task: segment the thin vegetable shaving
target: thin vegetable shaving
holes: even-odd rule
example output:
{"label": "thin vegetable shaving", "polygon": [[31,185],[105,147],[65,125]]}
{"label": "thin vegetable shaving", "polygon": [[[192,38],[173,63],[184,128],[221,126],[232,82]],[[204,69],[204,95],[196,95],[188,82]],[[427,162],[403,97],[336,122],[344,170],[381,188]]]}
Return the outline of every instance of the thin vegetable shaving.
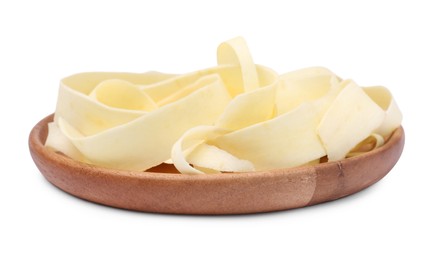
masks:
{"label": "thin vegetable shaving", "polygon": [[53,122],[49,124],[49,132],[45,145],[78,161],[116,169],[145,171],[163,163],[172,163],[181,174],[195,174],[258,171],[320,163],[324,161],[334,161],[365,153],[382,145],[402,121],[402,115],[390,92],[384,86],[361,87],[351,80],[343,80],[328,69],[317,67],[303,69],[279,75],[271,69],[254,63],[244,39],[239,37],[221,43],[217,50],[217,66],[181,75],[166,74],[157,72],[137,73],[115,73],[91,72],[76,74],[63,79],[60,84],[57,106]]}

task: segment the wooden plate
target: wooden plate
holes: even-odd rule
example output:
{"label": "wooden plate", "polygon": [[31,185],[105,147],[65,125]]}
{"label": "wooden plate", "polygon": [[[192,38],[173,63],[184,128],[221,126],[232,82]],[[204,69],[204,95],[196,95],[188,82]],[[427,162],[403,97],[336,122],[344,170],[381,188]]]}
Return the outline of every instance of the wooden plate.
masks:
{"label": "wooden plate", "polygon": [[124,171],[104,168],[77,162],[44,146],[47,133],[47,123],[52,121],[53,116],[51,115],[42,120],[32,129],[29,139],[30,152],[36,165],[47,180],[59,188],[73,195],[86,200],[115,207],[138,211],[183,214],[240,214],[275,211],[303,207],[337,199],[357,192],[377,182],[391,170],[398,160],[402,152],[404,144],[404,131],[402,127],[396,130],[384,146],[362,155],[340,161],[324,163],[317,165],[258,172],[203,175],[187,175],[164,173],[172,170],[168,167],[157,167],[145,172]]}

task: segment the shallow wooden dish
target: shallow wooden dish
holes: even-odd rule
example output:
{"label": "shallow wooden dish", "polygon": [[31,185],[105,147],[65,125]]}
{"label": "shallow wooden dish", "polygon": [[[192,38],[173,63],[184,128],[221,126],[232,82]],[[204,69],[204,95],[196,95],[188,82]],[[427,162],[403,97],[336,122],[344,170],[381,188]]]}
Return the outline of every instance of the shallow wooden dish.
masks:
{"label": "shallow wooden dish", "polygon": [[275,211],[303,207],[337,199],[357,192],[377,182],[391,170],[401,155],[404,144],[404,132],[402,127],[396,130],[385,145],[375,150],[359,156],[335,162],[324,163],[317,165],[260,172],[215,174],[211,175],[187,175],[166,173],[170,168],[158,167],[152,170],[156,172],[138,172],[114,170],[80,163],[44,147],[47,131],[47,124],[54,118],[50,115],[38,123],[31,132],[29,138],[30,151],[36,165],[47,180],[59,188],[73,195],[83,199],[110,206],[138,211],[183,214],[240,214]]}

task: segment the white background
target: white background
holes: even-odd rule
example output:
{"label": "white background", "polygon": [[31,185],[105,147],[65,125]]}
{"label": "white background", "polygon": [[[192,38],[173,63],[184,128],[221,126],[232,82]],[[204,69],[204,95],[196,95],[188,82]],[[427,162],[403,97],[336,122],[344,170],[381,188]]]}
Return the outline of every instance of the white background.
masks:
{"label": "white background", "polygon": [[[432,247],[434,228],[433,200],[432,139],[434,55],[434,10],[429,1],[256,1],[133,1],[2,1],[0,5],[0,87],[1,125],[0,236],[0,259],[260,259],[394,259],[434,259]],[[355,195],[333,202],[296,210],[243,216],[178,216],[132,212],[101,206],[69,196],[48,183],[38,171],[29,155],[27,144],[28,134],[35,123],[54,111],[60,78],[82,71],[118,71],[141,72],[151,70],[181,73],[215,65],[215,49],[220,42],[239,35],[245,36],[256,63],[268,66],[280,73],[304,67],[320,65],[328,67],[343,78],[352,78],[361,85],[385,85],[392,91],[403,113],[407,140],[403,155],[393,170],[377,184]]]}

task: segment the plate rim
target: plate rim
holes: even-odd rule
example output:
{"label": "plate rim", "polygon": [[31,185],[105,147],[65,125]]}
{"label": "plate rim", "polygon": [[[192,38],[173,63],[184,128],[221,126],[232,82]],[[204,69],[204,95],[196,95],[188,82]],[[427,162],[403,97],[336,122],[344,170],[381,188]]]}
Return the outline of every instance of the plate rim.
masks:
{"label": "plate rim", "polygon": [[372,185],[384,177],[393,167],[399,159],[403,149],[405,138],[404,130],[402,126],[396,129],[384,145],[369,152],[353,157],[337,161],[321,163],[316,165],[311,165],[261,171],[250,172],[194,175],[140,171],[119,170],[101,167],[76,161],[51,149],[44,146],[47,130],[47,123],[53,120],[53,113],[39,121],[30,132],[29,139],[29,147],[32,157],[40,171],[49,182],[68,193],[81,198],[102,204],[117,207],[141,211],[149,211],[143,209],[108,203],[97,199],[87,198],[73,192],[67,190],[58,183],[52,176],[48,176],[41,167],[47,164],[69,168],[69,171],[74,172],[78,174],[95,175],[124,180],[143,182],[150,181],[160,183],[189,185],[203,185],[207,186],[224,185],[229,183],[244,182],[249,181],[253,183],[263,181],[267,181],[302,178],[308,173],[314,173],[316,178],[321,174],[320,178],[324,177],[326,186],[334,180],[327,180],[327,169],[331,169],[334,171],[333,176],[343,174],[342,167],[346,165],[351,165],[387,153],[392,147],[395,151],[395,155],[392,160],[390,169],[377,175],[366,183],[354,189],[348,189],[344,192],[337,194],[331,194],[318,198],[314,198],[317,191],[315,186],[315,193],[306,205],[297,205],[294,207],[266,210],[251,209],[240,212],[228,210],[223,210],[221,213],[217,210],[207,211],[183,210],[148,210],[154,212],[184,214],[238,214],[264,212],[287,209],[312,205],[340,198],[355,193]]}

